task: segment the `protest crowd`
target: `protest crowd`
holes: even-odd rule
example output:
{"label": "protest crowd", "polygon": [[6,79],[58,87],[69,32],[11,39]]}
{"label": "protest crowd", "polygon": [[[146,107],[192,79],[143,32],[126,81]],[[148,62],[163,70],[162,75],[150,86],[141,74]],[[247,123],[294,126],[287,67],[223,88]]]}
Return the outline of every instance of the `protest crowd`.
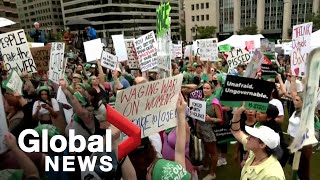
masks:
{"label": "protest crowd", "polygon": [[[305,86],[306,80],[295,72],[291,71],[290,56],[282,54],[270,55],[262,48],[251,48],[247,47],[239,49],[231,45],[217,46],[217,41],[209,41],[214,44],[210,48],[217,47],[217,54],[207,59],[201,53],[206,52],[200,41],[197,46],[181,44],[180,57],[172,56],[162,61],[169,60],[168,69],[163,69],[155,63],[157,49],[153,52],[138,44],[140,39],[132,41],[130,47],[125,39],[113,39],[113,45],[124,44],[126,57],[121,58],[118,50],[102,46],[101,40],[96,35],[93,28],[87,27],[88,38],[84,43],[99,42],[95,44],[84,44],[83,50],[77,49],[74,42],[52,42],[40,47],[30,47],[26,40],[23,30],[11,32],[15,38],[16,43],[2,42],[0,49],[2,53],[1,66],[2,103],[5,112],[1,116],[1,126],[7,125],[8,132],[0,132],[7,149],[0,154],[0,179],[26,179],[30,180],[43,179],[85,179],[122,179],[126,180],[161,179],[202,179],[206,180],[219,179],[218,167],[228,168],[227,153],[231,151],[238,166],[240,179],[263,179],[282,180],[286,179],[283,168],[294,164],[294,154],[290,150],[289,146],[299,134],[300,121],[302,120]],[[48,130],[48,142],[58,134],[68,138],[72,129],[76,135],[82,135],[88,143],[91,135],[105,136],[105,129],[112,129],[112,152],[92,153],[87,146],[83,152],[69,152],[68,149],[58,153],[49,147],[49,151],[31,152],[23,152],[17,142],[24,129],[34,129],[39,136],[28,135],[22,140],[28,148],[32,146],[31,140],[41,140],[44,128]],[[123,115],[118,117],[127,123],[131,122],[141,130],[141,143],[119,159],[118,145],[128,137],[127,131],[111,122],[108,118],[113,109]],[[79,159],[75,158],[74,171],[67,172],[62,169],[63,156],[88,157],[93,155],[100,157],[107,155],[112,157],[112,169],[108,172],[104,172],[99,169],[99,160],[95,165],[94,171],[81,171]],[[297,151],[301,153],[296,175],[302,180],[310,180],[312,154],[319,146],[315,144],[307,144]],[[314,133],[309,134],[318,138],[319,126],[320,99],[319,95],[315,112],[307,112],[313,117]],[[45,156],[59,157],[59,170],[45,170]],[[147,41],[150,47],[157,41],[153,33],[141,36],[141,41]],[[60,141],[56,141],[57,148],[62,146]],[[24,52],[20,55],[16,52],[17,48]],[[5,39],[6,34],[0,34],[1,38]],[[42,33],[36,32],[41,39]],[[28,51],[32,56],[27,57]],[[253,62],[258,62],[256,67]],[[78,141],[75,146],[80,146]],[[289,125],[284,128],[285,123]]]}

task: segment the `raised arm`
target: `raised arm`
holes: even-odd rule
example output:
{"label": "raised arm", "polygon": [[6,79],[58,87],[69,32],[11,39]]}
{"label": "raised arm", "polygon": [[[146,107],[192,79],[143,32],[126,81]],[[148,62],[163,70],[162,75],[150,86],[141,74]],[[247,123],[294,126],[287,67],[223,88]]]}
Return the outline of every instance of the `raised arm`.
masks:
{"label": "raised arm", "polygon": [[178,124],[176,130],[177,137],[176,137],[175,156],[175,162],[179,163],[182,167],[186,169],[185,158],[185,153],[186,135],[186,112],[187,104],[182,96],[182,94],[180,94],[178,99],[177,106],[178,119],[177,122]]}
{"label": "raised arm", "polygon": [[277,74],[277,78],[279,82],[280,86],[281,93],[279,93],[279,97],[280,97],[284,96],[282,95],[289,96],[288,91],[287,93],[286,88],[284,84],[282,79],[281,74]]}
{"label": "raised arm", "polygon": [[296,82],[296,78],[293,74],[291,77],[290,87],[291,95],[292,99],[294,99],[297,95]]}
{"label": "raised arm", "polygon": [[241,131],[240,127],[240,123],[241,115],[245,109],[243,103],[243,106],[237,109],[234,114],[233,117],[232,121],[230,122],[232,123],[231,126],[231,131],[234,137],[240,142],[242,142],[242,138],[246,135]]}
{"label": "raised arm", "polygon": [[100,84],[103,88],[104,89],[105,80],[104,75],[105,75],[103,71],[103,69],[101,65],[101,61],[99,60],[97,60],[98,72],[99,73],[98,76],[100,83]]}

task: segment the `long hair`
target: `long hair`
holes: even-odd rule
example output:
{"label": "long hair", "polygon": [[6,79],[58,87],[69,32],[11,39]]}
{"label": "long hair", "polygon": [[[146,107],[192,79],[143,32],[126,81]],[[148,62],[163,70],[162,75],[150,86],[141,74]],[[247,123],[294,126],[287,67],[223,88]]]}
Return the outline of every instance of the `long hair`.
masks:
{"label": "long hair", "polygon": [[87,90],[88,94],[93,97],[94,97],[91,101],[91,103],[95,110],[97,110],[99,108],[99,104],[100,98],[99,100],[98,94],[95,88],[89,87]]}

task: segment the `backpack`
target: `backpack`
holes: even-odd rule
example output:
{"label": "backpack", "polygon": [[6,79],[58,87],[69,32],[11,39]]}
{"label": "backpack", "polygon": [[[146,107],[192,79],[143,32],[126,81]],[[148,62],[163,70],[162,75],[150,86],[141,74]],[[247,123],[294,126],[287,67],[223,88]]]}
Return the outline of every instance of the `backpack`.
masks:
{"label": "backpack", "polygon": [[[191,119],[190,118],[188,122],[191,129],[190,130],[190,135],[189,152],[189,159],[192,165],[197,166],[199,166],[203,164],[205,153],[204,145],[202,139],[197,137],[196,129],[196,125],[193,124],[193,120]],[[197,124],[197,121],[196,122]]]}

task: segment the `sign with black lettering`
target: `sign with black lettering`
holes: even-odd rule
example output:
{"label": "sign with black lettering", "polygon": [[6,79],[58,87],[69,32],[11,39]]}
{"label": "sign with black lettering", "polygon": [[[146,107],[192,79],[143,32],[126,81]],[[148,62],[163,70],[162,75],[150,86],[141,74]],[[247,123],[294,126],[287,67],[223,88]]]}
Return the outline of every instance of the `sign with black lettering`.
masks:
{"label": "sign with black lettering", "polygon": [[59,79],[63,77],[63,75],[65,68],[64,55],[65,43],[57,42],[53,42],[51,46],[50,60],[49,75],[49,80],[50,80],[58,84],[59,84]]}
{"label": "sign with black lettering", "polygon": [[139,69],[139,63],[137,59],[136,51],[134,47],[134,39],[125,39],[124,42],[125,40],[125,44],[127,51],[128,57],[128,61],[127,63],[130,69]]}
{"label": "sign with black lettering", "polygon": [[261,76],[263,80],[274,79],[276,78],[278,69],[277,66],[270,64],[271,65],[267,64],[261,64]]}
{"label": "sign with black lettering", "polygon": [[199,55],[201,61],[217,61],[218,59],[218,39],[216,38],[211,38],[209,39],[202,39],[196,40],[197,44],[197,55]]}
{"label": "sign with black lettering", "polygon": [[50,52],[51,48],[50,46],[46,46],[44,47],[40,47],[32,48],[30,49],[35,63],[36,65],[38,74],[41,76],[47,73],[49,69]]}
{"label": "sign with black lettering", "polygon": [[229,70],[235,69],[238,65],[243,64],[248,64],[250,60],[250,53],[246,50],[242,48],[237,48],[239,49],[235,49],[232,51],[227,53],[227,61],[229,68]]}
{"label": "sign with black lettering", "polygon": [[26,36],[23,29],[20,30],[14,31],[2,34],[0,34],[0,50],[5,64],[5,68],[10,71],[11,70],[16,70],[19,75],[23,72],[33,73],[37,72],[37,69],[31,53],[28,44]]}
{"label": "sign with black lettering", "polygon": [[248,109],[255,110],[261,112],[266,112],[272,91],[274,87],[274,83],[262,80],[242,77],[236,76],[228,75],[226,79],[225,86],[220,100],[222,105],[232,107],[241,107],[243,102],[246,101],[245,108]]}
{"label": "sign with black lettering", "polygon": [[10,73],[10,74],[7,80],[5,81],[4,82],[4,87],[8,90],[13,93],[15,91],[16,91],[20,94],[22,95],[22,90],[23,84],[24,84],[19,75],[15,70],[12,70]]}
{"label": "sign with black lettering", "polygon": [[204,101],[202,101],[194,99],[190,99],[189,105],[190,113],[190,117],[204,122],[205,121],[206,113],[206,102]]}
{"label": "sign with black lettering", "polygon": [[101,65],[106,68],[108,69],[115,70],[117,66],[117,63],[118,57],[111,54],[105,51],[102,52],[101,61]]}

